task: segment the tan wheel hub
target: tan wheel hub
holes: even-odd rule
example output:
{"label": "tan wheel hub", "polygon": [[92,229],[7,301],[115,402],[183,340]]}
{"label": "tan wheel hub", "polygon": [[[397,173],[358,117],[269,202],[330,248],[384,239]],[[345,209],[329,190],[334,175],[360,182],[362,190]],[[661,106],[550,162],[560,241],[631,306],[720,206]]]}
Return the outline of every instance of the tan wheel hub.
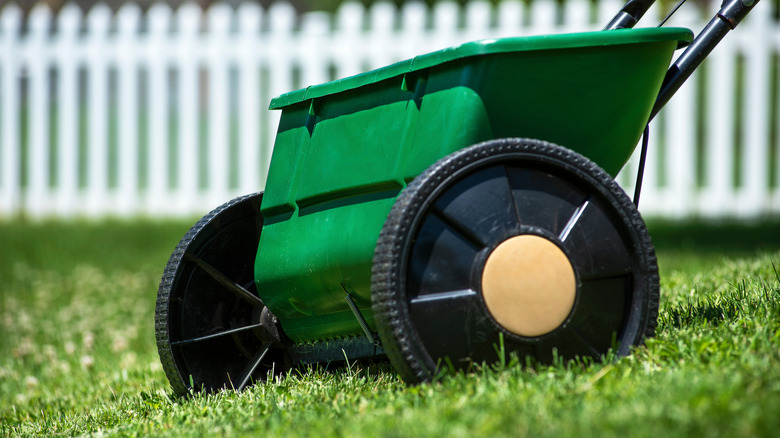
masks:
{"label": "tan wheel hub", "polygon": [[518,335],[528,337],[536,337],[550,332],[561,325],[570,313],[574,303],[576,292],[575,276],[571,263],[561,249],[548,239],[534,235],[522,235],[510,238],[501,243],[489,256],[482,275],[482,291],[488,310],[498,323],[507,330]]}

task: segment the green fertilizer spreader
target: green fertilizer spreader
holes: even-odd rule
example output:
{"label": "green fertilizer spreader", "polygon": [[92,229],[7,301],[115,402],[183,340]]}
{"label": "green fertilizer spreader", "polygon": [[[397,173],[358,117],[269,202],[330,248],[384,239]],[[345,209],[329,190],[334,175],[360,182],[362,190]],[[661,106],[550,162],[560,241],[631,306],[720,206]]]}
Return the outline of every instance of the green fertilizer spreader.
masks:
{"label": "green fertilizer spreader", "polygon": [[[610,351],[622,356],[655,332],[659,301],[659,275],[653,246],[637,207],[643,164],[633,201],[613,180],[640,142],[645,127],[717,43],[753,6],[752,1],[728,1],[697,38],[682,28],[632,28],[653,0],[630,0],[603,31],[478,41],[424,55],[370,72],[284,94],[271,101],[271,109],[282,111],[265,191],[235,199],[206,215],[185,235],[170,258],[159,287],[155,320],[158,349],[166,373],[174,391],[237,389],[300,365],[387,357],[402,378],[411,383],[429,381],[441,373],[499,360],[500,355],[515,354],[532,362],[549,363],[555,358],[602,357]],[[676,48],[688,47],[669,68]]]}

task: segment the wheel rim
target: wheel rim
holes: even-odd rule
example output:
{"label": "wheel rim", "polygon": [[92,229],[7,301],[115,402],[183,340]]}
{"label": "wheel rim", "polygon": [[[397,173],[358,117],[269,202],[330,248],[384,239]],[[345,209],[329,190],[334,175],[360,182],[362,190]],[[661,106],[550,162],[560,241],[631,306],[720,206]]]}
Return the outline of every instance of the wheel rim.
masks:
{"label": "wheel rim", "polygon": [[169,260],[158,293],[156,322],[158,349],[168,378],[176,392],[184,393],[191,389],[211,391],[224,388],[241,390],[256,380],[263,380],[270,369],[281,371],[284,365],[281,347],[268,332],[268,326],[275,323],[256,294],[253,269],[262,222],[259,210],[261,193],[234,200],[216,209],[196,224],[181,241]]}
{"label": "wheel rim", "polygon": [[[627,354],[631,345],[641,342],[643,335],[654,330],[657,307],[657,268],[645,227],[630,201],[610,176],[582,157],[565,149],[539,141],[515,140],[483,143],[445,158],[416,179],[399,198],[380,237],[375,258],[375,317],[389,356],[406,380],[428,380],[445,361],[459,368],[470,363],[495,360],[499,343],[508,351],[551,363],[555,354],[565,358],[580,356],[600,357],[617,343],[617,354]],[[540,322],[528,324],[529,311],[519,317],[504,309],[492,281],[501,276],[490,272],[502,245],[519,241],[539,243],[549,255],[558,257],[557,275],[564,275],[570,266],[574,284],[556,286],[559,298],[542,300],[542,306],[556,307],[556,315],[543,315]],[[533,261],[521,261],[520,265],[533,266]],[[401,280],[394,282],[385,280],[395,275]],[[514,298],[524,294],[514,289]],[[380,266],[388,266],[383,276]],[[526,305],[535,299],[526,297]]]}

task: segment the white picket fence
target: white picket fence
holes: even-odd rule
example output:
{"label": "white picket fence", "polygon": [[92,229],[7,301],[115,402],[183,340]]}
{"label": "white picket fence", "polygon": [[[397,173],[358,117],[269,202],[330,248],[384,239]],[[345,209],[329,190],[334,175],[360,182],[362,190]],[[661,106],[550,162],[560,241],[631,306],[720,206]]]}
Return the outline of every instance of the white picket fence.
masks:
{"label": "white picket fence", "polygon": [[[445,1],[430,9],[420,3],[407,3],[401,10],[381,1],[366,9],[358,3],[345,3],[334,16],[311,12],[298,17],[290,4],[276,2],[267,10],[251,2],[236,9],[218,3],[205,11],[190,3],[173,11],[165,4],[155,4],[145,13],[130,3],[114,13],[105,5],[94,6],[85,16],[71,3],[55,15],[45,6],[36,6],[24,24],[20,10],[10,3],[0,10],[0,216],[58,217],[124,215],[175,216],[201,214],[232,197],[263,189],[279,114],[266,109],[271,98],[286,91],[356,73],[466,41],[496,37],[597,30],[620,8],[622,1],[568,0],[562,7],[552,0],[535,0],[531,4],[507,0],[495,7],[478,0],[461,7]],[[780,27],[771,17],[772,4],[765,2],[719,46],[699,73],[681,89],[651,127],[650,150],[641,206],[644,215],[763,218],[780,212],[780,119],[777,70]],[[688,5],[669,24],[701,29],[704,23],[697,10]],[[632,159],[618,179],[630,192],[637,159]],[[652,10],[639,26],[655,26],[661,11]],[[715,3],[706,12],[705,21],[718,9]]]}

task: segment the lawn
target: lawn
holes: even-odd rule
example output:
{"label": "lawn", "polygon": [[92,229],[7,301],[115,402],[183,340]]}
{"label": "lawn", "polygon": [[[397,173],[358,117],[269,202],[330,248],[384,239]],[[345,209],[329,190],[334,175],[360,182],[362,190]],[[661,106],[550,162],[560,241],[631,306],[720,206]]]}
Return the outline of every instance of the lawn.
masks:
{"label": "lawn", "polygon": [[157,282],[170,252],[189,225],[183,222],[113,221],[95,223],[55,222],[38,224],[17,220],[0,224],[0,436],[60,435],[139,436],[157,435],[380,436],[775,436],[780,427],[780,236],[780,222],[751,226],[721,226],[649,224],[658,249],[662,280],[662,304],[657,335],[624,359],[606,358],[605,363],[575,362],[528,368],[509,357],[504,363],[479,368],[475,373],[452,375],[430,385],[406,386],[387,364],[352,363],[334,370],[307,368],[245,391],[177,398],[173,395],[159,363],[154,340],[153,317]]}

